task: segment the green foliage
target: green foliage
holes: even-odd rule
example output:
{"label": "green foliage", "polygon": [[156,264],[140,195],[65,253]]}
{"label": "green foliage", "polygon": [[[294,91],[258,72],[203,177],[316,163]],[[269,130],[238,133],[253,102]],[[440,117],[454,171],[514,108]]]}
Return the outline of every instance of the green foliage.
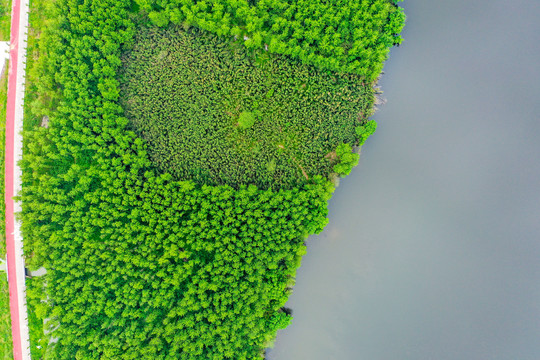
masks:
{"label": "green foliage", "polygon": [[[24,103],[25,109],[23,129],[28,130],[36,128],[41,124],[43,117],[48,115],[57,107],[62,91],[54,80],[56,67],[58,60],[50,49],[55,49],[58,42],[62,41],[59,30],[61,17],[50,16],[54,11],[56,0],[33,0],[30,8],[26,64],[25,99]],[[23,136],[23,146],[27,145],[28,139]]]}
{"label": "green foliage", "polygon": [[402,10],[396,6],[396,0],[334,0],[324,1],[302,0],[270,0],[260,1],[238,0],[216,0],[209,2],[198,0],[136,0],[142,10],[148,12],[150,21],[159,26],[165,26],[170,22],[177,25],[194,26],[221,35],[234,36],[251,49],[263,49],[267,47],[269,52],[287,55],[324,69],[358,74],[370,81],[374,81],[380,73],[390,47],[403,41],[399,35],[404,25],[405,16]]}
{"label": "green foliage", "polygon": [[6,62],[5,70],[3,73],[1,68],[0,71],[0,104],[2,105],[0,108],[0,185],[0,199],[1,203],[0,210],[0,258],[5,259],[6,252],[5,233],[5,188],[4,184],[5,164],[5,127],[6,115],[7,93],[8,62]]}
{"label": "green foliage", "polygon": [[7,277],[5,272],[0,272],[0,360],[6,360],[13,359],[12,339],[10,314],[9,297]]}
{"label": "green foliage", "polygon": [[[77,356],[90,359],[109,357],[120,359],[149,358],[181,358],[256,359],[268,341],[274,337],[276,330],[285,325],[285,321],[275,315],[288,299],[287,284],[304,252],[304,235],[321,229],[325,222],[325,198],[320,198],[316,187],[295,191],[260,191],[253,187],[234,190],[227,187],[196,187],[186,182],[164,186],[150,179],[139,194],[146,198],[122,218],[108,201],[100,205],[109,211],[101,215],[90,209],[94,214],[55,222],[53,226],[63,225],[63,231],[55,231],[46,244],[53,252],[45,261],[51,269],[47,291],[54,304],[49,313],[60,326],[52,335],[60,339],[53,352],[53,359],[71,359]],[[112,218],[129,226],[109,227],[86,227],[68,235],[67,230],[78,221],[83,223],[102,222]],[[134,216],[132,212],[145,208],[152,216]],[[99,236],[91,238],[84,233],[98,231]],[[35,241],[35,247],[46,245]]]}
{"label": "green foliage", "polygon": [[12,0],[0,0],[0,41],[9,41],[10,39],[11,12]]}
{"label": "green foliage", "polygon": [[[41,99],[56,98],[56,105],[50,111],[49,128],[27,129],[23,159],[22,226],[29,266],[47,268],[44,302],[31,302],[36,316],[50,319],[51,336],[59,340],[47,349],[44,359],[232,359],[236,360],[262,358],[265,347],[289,319],[280,314],[289,294],[288,286],[305,251],[304,240],[310,234],[320,232],[326,223],[326,204],[333,187],[317,176],[292,189],[261,190],[254,186],[219,186],[197,185],[190,181],[175,181],[170,174],[156,175],[152,170],[145,143],[132,132],[118,102],[119,92],[117,74],[121,65],[121,46],[131,45],[135,27],[129,19],[128,4],[116,1],[87,1],[83,6],[67,0],[60,0],[50,17],[56,19],[57,29],[43,34],[44,53],[48,54],[47,71],[56,75],[40,87]],[[36,105],[30,109],[38,118],[44,108]],[[42,62],[33,63],[42,72]]]}
{"label": "green foliage", "polygon": [[363,145],[369,136],[370,136],[375,132],[377,127],[377,123],[373,120],[369,120],[362,125],[361,126],[357,126],[355,130],[359,142],[359,146]]}
{"label": "green foliage", "polygon": [[333,170],[327,156],[339,143],[356,141],[355,128],[363,119],[360,114],[368,113],[373,104],[373,88],[363,84],[359,76],[330,74],[278,55],[251,57],[243,47],[232,47],[230,41],[198,30],[163,29],[147,29],[140,32],[132,49],[124,58],[121,102],[136,133],[147,141],[149,154],[153,164],[162,172],[170,172],[179,180],[192,179],[198,183],[213,184],[226,184],[236,187],[240,184],[255,184],[260,187],[295,187],[316,175],[326,176]]}
{"label": "green foliage", "polygon": [[30,343],[31,358],[35,360],[44,359],[48,344],[48,340],[44,333],[44,315],[47,310],[45,302],[43,277],[26,278],[26,288],[27,302],[28,320]]}
{"label": "green foliage", "polygon": [[277,329],[283,329],[290,325],[292,321],[292,316],[282,311],[275,313],[270,319],[269,323],[270,327]]}
{"label": "green foliage", "polygon": [[[0,168],[0,199],[1,203],[0,210],[0,258],[6,260],[5,225],[5,189],[4,185],[5,157],[5,127],[6,115],[7,93],[7,80],[9,64],[6,60],[4,69],[0,68]],[[14,359],[13,358],[9,297],[9,293],[6,273],[0,271],[0,360]],[[10,31],[11,0],[0,0],[0,41],[9,41]]]}
{"label": "green foliage", "polygon": [[351,145],[346,143],[344,144],[340,144],[336,149],[336,154],[339,162],[333,167],[334,172],[342,176],[348,175],[351,171],[353,167],[357,165],[359,160],[359,154],[353,153]]}
{"label": "green foliage", "polygon": [[239,114],[238,123],[238,127],[242,129],[247,129],[253,126],[256,120],[255,115],[251,112],[243,112]]}
{"label": "green foliage", "polygon": [[[5,225],[5,191],[4,182],[5,160],[5,128],[6,114],[7,92],[7,83],[8,67],[6,63],[5,71],[1,73],[0,82],[0,104],[3,104],[0,108],[0,199],[1,203],[0,210],[0,258],[6,261]],[[0,272],[0,360],[13,359],[11,328],[9,298],[9,293],[6,272]]]}
{"label": "green foliage", "polygon": [[[28,301],[37,324],[47,317],[50,336],[59,340],[37,356],[57,360],[133,359],[232,360],[262,359],[277,330],[287,326],[292,319],[283,309],[305,248],[305,237],[320,232],[326,223],[327,202],[334,187],[326,180],[334,148],[338,163],[332,168],[343,176],[359,161],[350,144],[356,144],[355,127],[364,120],[356,115],[371,108],[372,90],[360,82],[379,73],[389,45],[397,41],[385,26],[399,28],[398,10],[388,1],[313,2],[257,1],[253,8],[245,1],[169,1],[137,0],[138,6],[117,0],[59,1],[43,4],[43,16],[36,19],[44,28],[38,44],[31,44],[27,116],[23,157],[22,228],[29,267],[46,267],[45,286],[31,282]],[[255,58],[241,46],[194,29],[143,30],[135,39],[140,9],[161,28],[172,22],[188,29],[192,24],[220,35],[236,35],[248,48],[257,49],[268,43],[269,53],[286,54],[322,68],[353,72],[358,75],[330,74],[274,54],[259,52]],[[166,163],[165,150],[186,162]],[[50,116],[49,129],[37,126],[43,115]]]}

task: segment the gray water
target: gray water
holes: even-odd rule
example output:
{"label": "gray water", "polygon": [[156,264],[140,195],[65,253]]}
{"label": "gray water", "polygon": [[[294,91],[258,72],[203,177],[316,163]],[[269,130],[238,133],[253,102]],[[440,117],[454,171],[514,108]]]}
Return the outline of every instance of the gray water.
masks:
{"label": "gray water", "polygon": [[403,4],[408,16],[402,47],[393,49],[380,84],[388,101],[373,118],[379,122],[379,129],[364,147],[360,164],[340,185],[329,204],[330,223],[322,234],[308,239],[308,251],[298,272],[296,286],[287,306],[293,309],[294,321],[290,327],[279,332],[274,349],[268,351],[269,360],[389,360],[540,359],[540,132],[540,2],[536,0],[444,0],[406,0]]}

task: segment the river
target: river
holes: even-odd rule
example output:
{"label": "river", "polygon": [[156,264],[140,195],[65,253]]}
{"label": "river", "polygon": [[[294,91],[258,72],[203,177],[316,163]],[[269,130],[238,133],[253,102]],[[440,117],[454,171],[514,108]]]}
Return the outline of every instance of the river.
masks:
{"label": "river", "polygon": [[294,320],[290,327],[279,332],[275,345],[267,354],[268,360],[391,360],[412,359],[457,360],[540,359],[540,2],[536,0],[456,0],[450,1],[406,0],[402,3],[408,16],[403,45],[392,50],[380,85],[388,102],[372,117],[380,123],[377,132],[364,146],[360,164],[340,185],[329,204],[329,224],[322,234],[308,239],[308,251],[298,272],[296,284],[287,306],[293,309]]}

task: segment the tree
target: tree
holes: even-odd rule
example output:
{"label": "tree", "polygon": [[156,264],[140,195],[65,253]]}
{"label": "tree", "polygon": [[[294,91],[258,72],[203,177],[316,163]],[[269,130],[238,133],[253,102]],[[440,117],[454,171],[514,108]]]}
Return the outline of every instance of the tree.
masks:
{"label": "tree", "polygon": [[238,127],[242,129],[247,129],[253,126],[256,120],[254,113],[250,112],[242,112],[239,117],[238,122]]}
{"label": "tree", "polygon": [[373,120],[369,120],[364,124],[360,126],[356,127],[355,131],[359,142],[359,146],[363,145],[369,136],[370,136],[375,132],[377,127],[377,123]]}
{"label": "tree", "polygon": [[352,148],[350,144],[345,143],[339,145],[336,149],[336,155],[338,156],[339,162],[334,166],[333,170],[337,173],[342,176],[348,175],[351,171],[353,167],[357,165],[359,160],[359,155],[352,152]]}

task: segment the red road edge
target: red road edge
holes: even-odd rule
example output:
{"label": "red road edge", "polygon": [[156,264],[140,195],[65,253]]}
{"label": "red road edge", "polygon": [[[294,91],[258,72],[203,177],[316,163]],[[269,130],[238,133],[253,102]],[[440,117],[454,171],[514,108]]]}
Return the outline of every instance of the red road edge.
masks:
{"label": "red road edge", "polygon": [[5,199],[6,211],[5,215],[6,223],[6,241],[7,263],[9,282],[9,287],[10,307],[12,328],[13,350],[15,360],[22,360],[22,344],[20,335],[19,312],[19,302],[17,290],[14,227],[15,223],[14,208],[14,169],[15,165],[14,152],[16,90],[17,86],[17,63],[19,43],[20,0],[14,0],[12,6],[11,24],[10,51],[6,116],[5,149]]}

